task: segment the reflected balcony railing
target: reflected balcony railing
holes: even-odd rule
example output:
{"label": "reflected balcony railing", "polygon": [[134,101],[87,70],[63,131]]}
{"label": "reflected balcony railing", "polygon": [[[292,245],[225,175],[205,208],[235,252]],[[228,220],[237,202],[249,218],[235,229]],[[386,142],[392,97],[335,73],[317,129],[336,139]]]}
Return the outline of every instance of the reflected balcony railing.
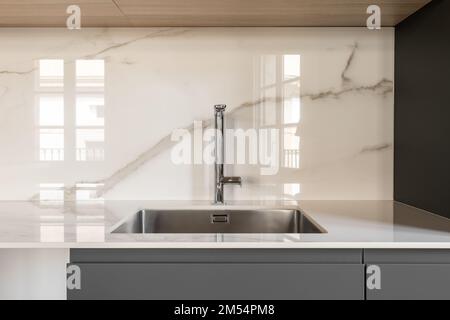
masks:
{"label": "reflected balcony railing", "polygon": [[40,148],[40,161],[63,161],[64,159],[64,148]]}
{"label": "reflected balcony railing", "polygon": [[104,149],[105,148],[77,148],[76,151],[76,160],[79,161],[103,161],[105,156]]}
{"label": "reflected balcony railing", "polygon": [[284,167],[287,168],[296,168],[294,169],[300,168],[300,151],[296,149],[286,149],[288,150],[284,150]]}

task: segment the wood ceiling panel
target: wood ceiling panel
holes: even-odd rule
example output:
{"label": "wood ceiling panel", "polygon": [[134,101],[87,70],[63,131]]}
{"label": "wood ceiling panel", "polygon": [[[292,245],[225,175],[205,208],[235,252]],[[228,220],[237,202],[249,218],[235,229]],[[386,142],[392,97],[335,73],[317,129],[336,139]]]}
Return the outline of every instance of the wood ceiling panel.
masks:
{"label": "wood ceiling panel", "polygon": [[114,0],[129,19],[132,24],[143,26],[161,25],[166,26],[226,26],[230,25],[237,26],[365,26],[367,17],[366,10],[369,5],[376,3],[382,8],[383,26],[391,26],[395,25],[431,1],[429,0],[386,0],[382,1],[364,0],[187,0],[183,1],[177,0]]}
{"label": "wood ceiling panel", "polygon": [[107,26],[130,26],[128,19],[123,14],[117,6],[112,0],[39,0],[17,0],[13,1],[9,0],[0,0],[0,26],[5,27],[65,27],[68,15],[65,11],[69,5],[76,3],[80,6],[82,14],[82,26],[98,27]]}
{"label": "wood ceiling panel", "polygon": [[115,26],[119,27],[130,26],[140,27],[163,26],[365,26],[367,17],[366,10],[369,5],[376,3],[382,8],[382,22],[384,26],[394,26],[432,0],[269,0],[74,0],[0,0],[0,26],[21,26],[40,27],[55,26],[64,27],[67,16],[66,11],[67,6],[75,3],[81,6],[82,12],[82,27]]}

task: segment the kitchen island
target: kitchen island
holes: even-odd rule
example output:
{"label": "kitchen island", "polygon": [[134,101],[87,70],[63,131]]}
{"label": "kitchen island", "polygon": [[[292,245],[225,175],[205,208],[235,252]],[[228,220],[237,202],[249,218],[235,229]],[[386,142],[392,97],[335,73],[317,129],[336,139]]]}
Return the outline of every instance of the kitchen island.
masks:
{"label": "kitchen island", "polygon": [[[343,299],[388,298],[422,298],[421,293],[434,298],[448,298],[450,267],[450,220],[432,214],[397,202],[389,201],[319,201],[279,202],[230,202],[228,208],[299,208],[327,231],[319,234],[119,234],[111,232],[127,218],[142,209],[208,209],[212,206],[207,202],[171,201],[107,201],[103,202],[69,202],[59,203],[31,202],[0,202],[0,268],[14,268],[14,260],[26,259],[28,263],[23,273],[41,273],[41,277],[58,277],[61,286],[64,281],[66,264],[79,266],[83,275],[83,290],[69,290],[68,298],[133,298],[122,289],[114,291],[108,286],[100,288],[98,283],[111,284],[107,279],[117,279],[129,284],[134,283],[133,292],[144,298],[165,298],[164,292],[179,292],[179,299],[188,298],[212,298],[225,299],[231,294],[237,298],[271,298],[263,288],[279,288],[277,297],[287,299],[339,298]],[[382,275],[382,289],[367,290],[366,284],[373,265],[379,268]],[[186,292],[180,291],[178,284],[189,279],[193,282],[184,286]],[[192,296],[192,286],[202,284],[197,296]],[[53,259],[45,259],[46,268],[39,266],[43,258],[53,255]],[[211,291],[210,281],[215,281],[219,290]],[[235,290],[240,282],[248,290]],[[148,283],[153,283],[152,290],[148,290]],[[427,283],[434,293],[427,292]],[[109,296],[102,296],[102,292],[109,292]],[[53,270],[49,275],[45,270]]]}

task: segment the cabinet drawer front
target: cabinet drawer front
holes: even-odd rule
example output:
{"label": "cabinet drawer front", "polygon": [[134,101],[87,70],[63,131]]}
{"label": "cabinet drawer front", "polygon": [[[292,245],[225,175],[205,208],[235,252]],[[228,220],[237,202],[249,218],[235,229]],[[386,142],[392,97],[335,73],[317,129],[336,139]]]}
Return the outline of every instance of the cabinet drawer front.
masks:
{"label": "cabinet drawer front", "polygon": [[371,290],[367,289],[367,300],[446,300],[450,299],[450,265],[442,264],[385,264],[379,265],[381,272],[381,290]]}
{"label": "cabinet drawer front", "polygon": [[380,250],[372,249],[364,251],[364,260],[366,264],[429,264],[450,264],[450,250],[422,249],[391,249],[387,250],[379,249]]}
{"label": "cabinet drawer front", "polygon": [[130,263],[116,263],[98,264],[83,263],[77,265],[81,270],[81,290],[68,290],[68,299],[119,299],[216,300],[287,300],[310,299],[364,299],[364,265],[280,264],[178,264],[156,263],[150,264]]}
{"label": "cabinet drawer front", "polygon": [[347,250],[343,249],[338,250],[334,249],[224,249],[70,249],[70,263],[116,263],[120,262],[125,263],[268,263],[272,262],[283,263],[297,263],[301,264],[305,263],[320,264],[328,263],[337,264],[362,264],[362,249],[351,249]]}

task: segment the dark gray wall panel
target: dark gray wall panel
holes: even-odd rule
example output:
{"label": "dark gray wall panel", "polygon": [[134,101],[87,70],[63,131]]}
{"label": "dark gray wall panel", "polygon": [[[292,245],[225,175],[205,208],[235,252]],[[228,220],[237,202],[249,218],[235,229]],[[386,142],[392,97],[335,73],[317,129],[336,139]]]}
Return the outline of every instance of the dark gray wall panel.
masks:
{"label": "dark gray wall panel", "polygon": [[400,201],[450,218],[450,72],[450,0],[433,0],[430,4],[400,24],[396,27],[395,94],[395,200]]}

